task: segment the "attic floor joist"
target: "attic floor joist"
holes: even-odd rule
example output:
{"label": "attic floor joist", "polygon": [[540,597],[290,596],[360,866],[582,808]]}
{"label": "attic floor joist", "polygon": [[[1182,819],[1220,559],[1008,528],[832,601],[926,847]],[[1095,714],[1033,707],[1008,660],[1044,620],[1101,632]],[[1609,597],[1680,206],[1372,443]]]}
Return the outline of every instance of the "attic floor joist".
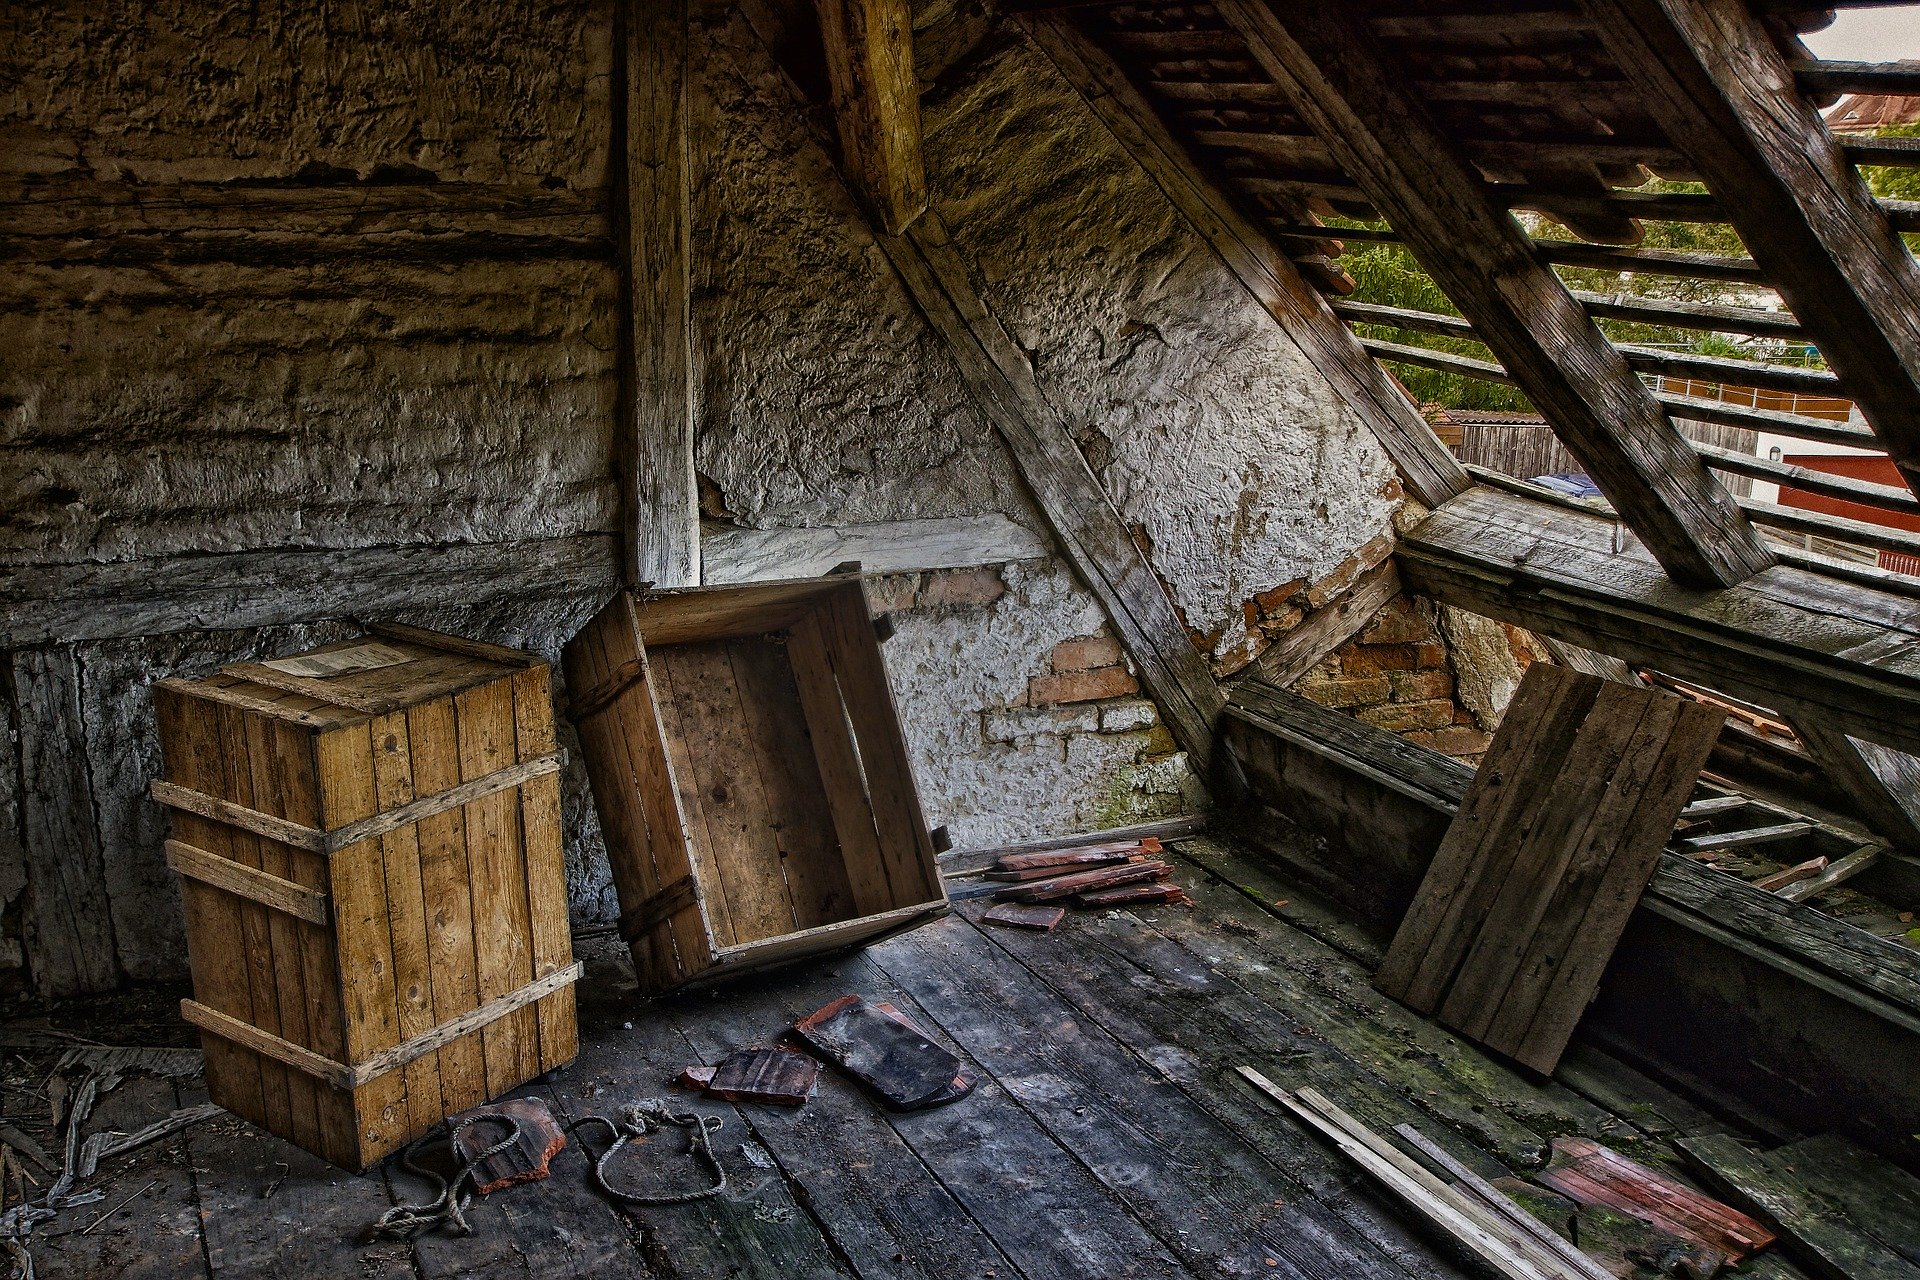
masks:
{"label": "attic floor joist", "polygon": [[1777,564],[1734,588],[1690,589],[1667,578],[1650,554],[1610,519],[1484,486],[1448,503],[1405,534],[1396,558],[1408,589],[1554,638],[1681,677],[1846,734],[1910,753],[1920,752],[1920,613],[1910,598],[1833,580],[1800,568]]}

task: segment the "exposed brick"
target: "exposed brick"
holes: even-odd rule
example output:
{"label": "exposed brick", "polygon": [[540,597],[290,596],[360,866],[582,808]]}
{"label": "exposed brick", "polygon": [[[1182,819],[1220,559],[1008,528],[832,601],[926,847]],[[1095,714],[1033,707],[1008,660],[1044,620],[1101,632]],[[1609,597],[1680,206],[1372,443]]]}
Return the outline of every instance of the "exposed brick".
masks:
{"label": "exposed brick", "polygon": [[1005,593],[1006,588],[995,568],[929,572],[919,594],[919,603],[926,606],[984,606],[992,603]]}
{"label": "exposed brick", "polygon": [[1178,752],[1179,748],[1169,729],[1163,724],[1155,724],[1146,734],[1146,744],[1143,751],[1143,757],[1147,759],[1156,759],[1171,756]]}
{"label": "exposed brick", "polygon": [[1137,680],[1121,666],[1110,666],[1099,669],[1059,673],[1034,677],[1029,684],[1030,701],[1036,706],[1094,701],[1129,695],[1138,692]]}
{"label": "exposed brick", "polygon": [[1346,673],[1354,675],[1375,674],[1392,671],[1411,671],[1417,668],[1419,646],[1407,644],[1353,646],[1340,653],[1342,666]]}
{"label": "exposed brick", "polygon": [[1389,603],[1359,637],[1363,644],[1401,643],[1427,643],[1439,640],[1431,620],[1406,598],[1402,597]]}
{"label": "exposed brick", "polygon": [[1405,703],[1391,703],[1379,706],[1357,708],[1355,717],[1373,726],[1398,733],[1414,730],[1438,729],[1453,725],[1455,708],[1450,700],[1439,700]]}
{"label": "exposed brick", "polygon": [[1415,701],[1431,699],[1451,698],[1454,691],[1454,683],[1451,674],[1444,670],[1394,672],[1388,676],[1395,701]]}
{"label": "exposed brick", "polygon": [[1392,690],[1388,679],[1383,676],[1339,677],[1312,678],[1311,673],[1296,686],[1297,692],[1315,702],[1327,707],[1340,708],[1374,705],[1387,702],[1391,698]]}
{"label": "exposed brick", "polygon": [[1405,736],[1408,741],[1434,749],[1450,756],[1466,756],[1477,755],[1486,751],[1492,740],[1492,735],[1482,730],[1457,725],[1434,730],[1409,732]]}
{"label": "exposed brick", "polygon": [[1252,602],[1260,614],[1270,616],[1281,612],[1290,607],[1288,603],[1291,598],[1299,593],[1307,584],[1306,578],[1297,578],[1265,592],[1259,593],[1252,598]]}
{"label": "exposed brick", "polygon": [[919,584],[918,574],[896,574],[865,578],[864,585],[870,609],[875,616],[908,610],[914,606]]}
{"label": "exposed brick", "polygon": [[1121,646],[1117,639],[1105,636],[1088,636],[1069,639],[1055,646],[1051,655],[1051,667],[1054,672],[1068,672],[1085,671],[1119,664],[1122,654]]}
{"label": "exposed brick", "polygon": [[1436,642],[1415,645],[1416,656],[1415,667],[1422,670],[1445,668],[1448,660],[1448,652],[1444,644]]}
{"label": "exposed brick", "polygon": [[1344,594],[1362,574],[1382,563],[1392,552],[1393,539],[1385,534],[1371,540],[1327,575],[1308,588],[1307,595],[1309,605],[1317,609]]}

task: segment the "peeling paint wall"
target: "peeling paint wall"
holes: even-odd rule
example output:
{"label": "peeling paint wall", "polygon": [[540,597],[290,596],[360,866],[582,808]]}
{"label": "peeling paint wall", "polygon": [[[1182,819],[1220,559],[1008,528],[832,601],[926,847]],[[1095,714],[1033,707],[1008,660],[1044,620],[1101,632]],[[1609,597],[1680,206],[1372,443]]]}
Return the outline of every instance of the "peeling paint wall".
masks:
{"label": "peeling paint wall", "polygon": [[[289,548],[518,548],[544,538],[609,545],[617,535],[618,281],[609,194],[612,3],[453,6],[409,0],[370,11],[329,0],[144,6],[61,1],[0,12],[0,232],[11,258],[0,300],[0,573],[139,562],[163,582],[216,556]],[[1382,452],[1030,46],[1008,29],[944,72],[926,105],[929,184],[985,299],[1019,342],[1197,637],[1223,671],[1243,664],[1276,629],[1252,601],[1291,583],[1324,580],[1386,532],[1397,494]],[[887,263],[760,40],[730,6],[698,3],[691,29],[697,462],[707,517],[760,529],[996,514],[1048,535],[993,426]],[[1105,826],[1190,810],[1206,799],[1084,586],[1055,554],[1018,563],[872,579],[873,607],[896,622],[886,655],[930,818],[965,846]],[[34,913],[71,888],[33,857],[30,837],[51,819],[71,816],[110,978],[175,979],[185,972],[177,892],[160,859],[161,815],[142,794],[157,765],[150,682],[334,639],[347,624],[312,614],[299,582],[259,582],[275,623],[89,639],[0,655],[0,975],[33,969]],[[457,599],[426,574],[402,620],[535,649],[551,658],[613,587],[610,555],[603,577]],[[576,925],[607,922],[616,906],[578,760],[567,772],[568,877]]]}

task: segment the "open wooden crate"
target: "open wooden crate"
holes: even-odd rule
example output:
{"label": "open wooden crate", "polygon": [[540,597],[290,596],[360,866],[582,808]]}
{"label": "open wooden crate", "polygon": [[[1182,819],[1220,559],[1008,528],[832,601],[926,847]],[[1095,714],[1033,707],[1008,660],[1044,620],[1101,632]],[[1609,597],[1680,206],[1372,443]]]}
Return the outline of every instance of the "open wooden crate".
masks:
{"label": "open wooden crate", "polygon": [[622,911],[620,921],[643,991],[661,992],[871,942],[945,913],[948,907],[864,595],[858,580],[842,578],[618,595],[566,647],[563,666]]}

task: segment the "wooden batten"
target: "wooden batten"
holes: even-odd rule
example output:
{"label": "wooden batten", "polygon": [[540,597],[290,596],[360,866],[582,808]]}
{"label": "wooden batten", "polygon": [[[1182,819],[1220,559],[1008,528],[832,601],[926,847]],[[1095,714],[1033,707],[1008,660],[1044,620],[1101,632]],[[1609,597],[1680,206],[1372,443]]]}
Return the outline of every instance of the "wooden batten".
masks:
{"label": "wooden batten", "polygon": [[345,1168],[361,1169],[442,1121],[572,1058],[578,1046],[571,987],[578,974],[567,929],[555,745],[546,665],[527,654],[408,628],[386,628],[379,643],[353,639],[313,652],[336,661],[377,650],[376,663],[326,677],[262,664],[238,664],[202,681],[160,681],[154,692],[167,775],[153,789],[170,811],[169,865],[180,873],[195,994],[182,1014],[201,1029],[212,1100]]}
{"label": "wooden batten", "polygon": [[1699,586],[1725,586],[1742,580],[1772,562],[1756,534],[1616,349],[1609,343],[1470,164],[1388,65],[1377,38],[1359,18],[1331,0],[1275,7],[1253,0],[1225,0],[1220,9],[1265,72],[1291,89],[1293,104],[1462,311],[1476,331],[1674,578]]}
{"label": "wooden batten", "polygon": [[581,693],[572,704],[622,909],[620,925],[644,990],[657,992],[720,981],[754,970],[867,942],[946,912],[947,904],[866,602],[858,580],[843,578],[617,596],[566,648],[567,680]]}

